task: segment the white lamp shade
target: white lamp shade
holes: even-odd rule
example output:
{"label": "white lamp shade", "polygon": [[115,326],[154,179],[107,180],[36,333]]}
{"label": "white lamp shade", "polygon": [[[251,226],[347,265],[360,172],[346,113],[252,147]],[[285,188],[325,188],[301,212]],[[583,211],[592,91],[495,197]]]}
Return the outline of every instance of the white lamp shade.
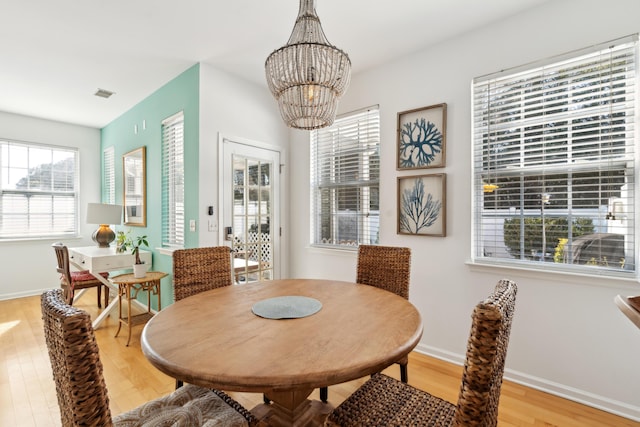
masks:
{"label": "white lamp shade", "polygon": [[120,205],[93,203],[88,203],[87,208],[86,222],[89,224],[107,224],[112,225],[121,224],[122,212],[122,206]]}

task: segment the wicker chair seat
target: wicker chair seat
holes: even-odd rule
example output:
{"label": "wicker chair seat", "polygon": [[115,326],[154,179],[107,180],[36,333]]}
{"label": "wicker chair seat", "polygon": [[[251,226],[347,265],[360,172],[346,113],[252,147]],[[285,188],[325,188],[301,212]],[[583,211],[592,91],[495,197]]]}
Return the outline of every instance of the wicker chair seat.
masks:
{"label": "wicker chair seat", "polygon": [[187,384],[168,395],[146,403],[128,412],[119,415],[113,418],[114,427],[155,426],[189,427],[196,426],[217,426],[238,427],[249,426],[247,419],[238,412],[241,407],[234,408],[234,405],[239,406],[225,393],[216,390],[212,391],[195,385]]}
{"label": "wicker chair seat", "polygon": [[382,374],[376,374],[363,385],[332,413],[326,424],[330,426],[352,427],[361,426],[387,426],[391,427],[422,426],[452,426],[456,407],[451,403]]}

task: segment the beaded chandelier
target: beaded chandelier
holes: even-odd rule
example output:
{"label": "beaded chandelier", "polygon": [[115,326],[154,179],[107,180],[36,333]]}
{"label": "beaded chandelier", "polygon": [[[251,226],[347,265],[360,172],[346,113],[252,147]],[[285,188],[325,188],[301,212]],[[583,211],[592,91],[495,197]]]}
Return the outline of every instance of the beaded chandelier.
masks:
{"label": "beaded chandelier", "polygon": [[278,102],[282,118],[289,127],[308,130],[317,129],[331,125],[335,118],[339,98],[345,93],[350,81],[351,63],[347,54],[329,43],[323,31],[314,7],[314,0],[300,0],[299,14],[287,44],[271,53],[265,63],[266,77],[269,89]]}

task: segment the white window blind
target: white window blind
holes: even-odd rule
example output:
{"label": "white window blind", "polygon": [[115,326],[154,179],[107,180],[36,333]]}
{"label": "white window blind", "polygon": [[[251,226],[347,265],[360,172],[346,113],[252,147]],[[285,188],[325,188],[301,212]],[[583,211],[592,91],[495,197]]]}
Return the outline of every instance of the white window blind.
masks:
{"label": "white window blind", "polygon": [[378,242],[379,216],[379,195],[380,159],[379,155],[380,135],[379,110],[377,106],[347,114],[337,118],[331,127],[311,131],[311,182],[312,244],[337,247],[354,247],[360,244],[373,244]]}
{"label": "white window blind", "polygon": [[628,275],[635,272],[637,263],[636,244],[635,200],[637,55],[637,35],[535,64],[475,79],[473,83],[474,199],[474,239],[473,256],[475,261],[523,264],[557,270],[614,275]]}
{"label": "white window blind", "polygon": [[78,153],[75,149],[12,141],[0,140],[0,240],[63,237],[73,237],[78,235]]}
{"label": "white window blind", "polygon": [[184,115],[182,111],[162,121],[162,208],[162,237],[163,246],[180,248],[184,247],[185,239],[184,183]]}
{"label": "white window blind", "polygon": [[107,148],[103,152],[103,183],[102,187],[103,191],[103,199],[105,203],[111,204],[115,204],[115,160],[114,147],[112,146]]}

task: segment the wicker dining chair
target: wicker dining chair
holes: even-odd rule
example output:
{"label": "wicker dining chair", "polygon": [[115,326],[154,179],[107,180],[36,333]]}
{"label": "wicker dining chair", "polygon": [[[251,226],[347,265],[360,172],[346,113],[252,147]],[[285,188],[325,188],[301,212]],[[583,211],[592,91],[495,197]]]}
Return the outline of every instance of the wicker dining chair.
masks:
{"label": "wicker dining chair", "polygon": [[476,305],[472,315],[472,324],[457,404],[454,404],[382,374],[376,374],[329,414],[324,426],[367,426],[371,427],[380,426],[468,426],[489,427],[497,425],[499,401],[510,331],[514,312],[517,289],[516,284],[508,280],[500,280],[493,293],[486,299]]}
{"label": "wicker dining chair", "polygon": [[177,250],[173,252],[173,270],[174,302],[202,292],[226,286],[233,285],[230,248],[226,246],[212,247],[194,248]]}
{"label": "wicker dining chair", "polygon": [[373,286],[392,292],[406,299],[410,298],[409,297],[411,252],[410,248],[402,247],[367,245],[360,245],[358,250],[357,273],[356,282]]}
{"label": "wicker dining chair", "polygon": [[[402,247],[370,245],[360,245],[358,249],[357,274],[356,282],[377,287],[394,293],[406,299],[410,298],[409,296],[411,252],[410,248]],[[400,367],[401,382],[408,382],[408,356],[404,356],[398,363]],[[321,401],[326,403],[328,399],[328,387],[323,387],[319,389]]]}
{"label": "wicker dining chair", "polygon": [[[60,273],[61,287],[64,292],[65,300],[69,305],[73,305],[76,290],[85,289],[95,287],[97,288],[97,305],[101,309],[101,295],[103,285],[105,289],[104,301],[105,307],[108,306],[109,296],[110,289],[87,270],[75,271],[70,271],[69,255],[67,246],[59,242],[51,245],[55,250],[57,261],[57,272]],[[101,272],[100,275],[105,278],[109,277],[109,272]]]}
{"label": "wicker dining chair", "polygon": [[44,324],[44,333],[53,372],[61,418],[62,426],[111,426],[154,425],[192,426],[196,425],[237,426],[256,426],[259,422],[251,413],[224,392],[202,388],[194,385],[187,385],[168,395],[154,400],[132,410],[112,418],[109,406],[109,400],[97,344],[89,313],[65,303],[62,289],[53,289],[43,293],[41,297],[41,305]]}
{"label": "wicker dining chair", "polygon": [[[174,297],[175,302],[199,293],[218,288],[232,285],[233,281],[230,248],[225,246],[182,249],[173,252],[173,275]],[[176,379],[176,389],[182,386],[183,382]]]}

